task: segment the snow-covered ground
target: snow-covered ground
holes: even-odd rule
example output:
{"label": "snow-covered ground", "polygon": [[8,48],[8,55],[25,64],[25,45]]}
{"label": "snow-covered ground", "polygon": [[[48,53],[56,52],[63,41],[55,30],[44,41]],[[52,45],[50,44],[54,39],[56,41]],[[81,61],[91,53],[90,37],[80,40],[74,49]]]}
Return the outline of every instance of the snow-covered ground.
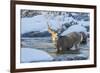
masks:
{"label": "snow-covered ground", "polygon": [[47,53],[41,50],[36,49],[32,48],[21,48],[21,62],[23,63],[28,62],[26,63],[35,62],[48,61],[52,61],[53,59],[54,58]]}
{"label": "snow-covered ground", "polygon": [[68,34],[72,32],[86,32],[84,33],[88,32],[86,30],[86,28],[85,28],[80,25],[73,25],[71,26],[61,34],[63,36]]}
{"label": "snow-covered ground", "polygon": [[47,19],[42,15],[38,15],[30,18],[22,18],[21,23],[21,33],[24,33],[32,31],[41,31],[41,32],[46,30],[47,29],[47,25],[45,20]]}
{"label": "snow-covered ground", "polygon": [[[63,24],[60,22],[59,23],[57,19],[58,17],[55,19],[51,19],[48,21],[48,19],[45,19],[47,18],[43,15],[39,15],[29,18],[22,18],[21,23],[21,32],[22,34],[27,32],[34,31],[41,31],[39,32],[47,31],[48,27],[47,25],[49,24],[49,26],[50,24],[52,28],[55,29],[59,28],[59,24]],[[48,22],[48,24],[46,23]]]}

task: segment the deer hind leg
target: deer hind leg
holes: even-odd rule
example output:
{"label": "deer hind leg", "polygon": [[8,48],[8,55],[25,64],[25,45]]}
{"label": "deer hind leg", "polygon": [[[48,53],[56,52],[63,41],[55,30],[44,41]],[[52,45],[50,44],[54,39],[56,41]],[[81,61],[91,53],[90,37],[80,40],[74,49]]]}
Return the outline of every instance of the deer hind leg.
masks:
{"label": "deer hind leg", "polygon": [[70,47],[70,50],[76,50],[76,45],[73,45],[71,49]]}
{"label": "deer hind leg", "polygon": [[77,43],[75,46],[76,50],[80,50],[80,43]]}
{"label": "deer hind leg", "polygon": [[69,49],[71,50],[79,50],[80,48],[79,47],[80,43],[76,43],[78,44],[74,44],[72,47],[72,48]]}

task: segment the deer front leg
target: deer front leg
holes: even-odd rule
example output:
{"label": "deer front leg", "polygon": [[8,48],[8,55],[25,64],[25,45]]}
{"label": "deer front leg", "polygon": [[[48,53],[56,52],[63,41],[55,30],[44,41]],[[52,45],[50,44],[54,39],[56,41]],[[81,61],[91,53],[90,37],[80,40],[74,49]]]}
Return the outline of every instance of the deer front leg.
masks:
{"label": "deer front leg", "polygon": [[62,49],[61,45],[58,43],[56,44],[57,52],[58,53],[60,53]]}

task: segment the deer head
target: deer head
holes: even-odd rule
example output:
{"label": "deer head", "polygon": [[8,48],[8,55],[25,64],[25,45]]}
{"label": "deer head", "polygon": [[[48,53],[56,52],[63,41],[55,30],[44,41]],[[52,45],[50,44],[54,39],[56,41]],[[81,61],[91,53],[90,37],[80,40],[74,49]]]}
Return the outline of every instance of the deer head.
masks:
{"label": "deer head", "polygon": [[48,23],[47,21],[48,29],[48,31],[51,35],[52,42],[56,45],[56,43],[60,34],[64,31],[63,28],[63,27],[60,23],[58,24],[59,28],[55,29],[57,30],[51,28],[49,24]]}
{"label": "deer head", "polygon": [[48,24],[48,31],[51,35],[52,42],[56,45],[56,42],[58,38],[58,34],[57,31],[55,31],[52,29],[51,28]]}

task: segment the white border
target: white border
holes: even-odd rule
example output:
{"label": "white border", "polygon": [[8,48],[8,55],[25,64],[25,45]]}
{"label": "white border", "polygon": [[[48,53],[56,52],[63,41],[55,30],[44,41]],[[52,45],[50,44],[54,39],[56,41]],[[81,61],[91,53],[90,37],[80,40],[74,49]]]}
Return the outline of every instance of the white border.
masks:
{"label": "white border", "polygon": [[[19,69],[28,68],[32,68],[47,67],[53,67],[57,66],[55,67],[60,66],[68,66],[81,65],[94,64],[94,30],[93,32],[94,28],[94,14],[93,9],[88,9],[80,8],[76,8],[62,7],[57,7],[43,6],[28,5],[16,5],[16,68]],[[24,63],[20,64],[20,11],[21,9],[25,9],[40,10],[47,10],[51,11],[49,10],[53,11],[51,10],[56,11],[64,11],[77,12],[75,11],[80,12],[89,12],[90,14],[90,46],[91,44],[90,49],[90,56],[88,60],[76,61],[69,61],[55,62],[48,62],[34,63]]]}

